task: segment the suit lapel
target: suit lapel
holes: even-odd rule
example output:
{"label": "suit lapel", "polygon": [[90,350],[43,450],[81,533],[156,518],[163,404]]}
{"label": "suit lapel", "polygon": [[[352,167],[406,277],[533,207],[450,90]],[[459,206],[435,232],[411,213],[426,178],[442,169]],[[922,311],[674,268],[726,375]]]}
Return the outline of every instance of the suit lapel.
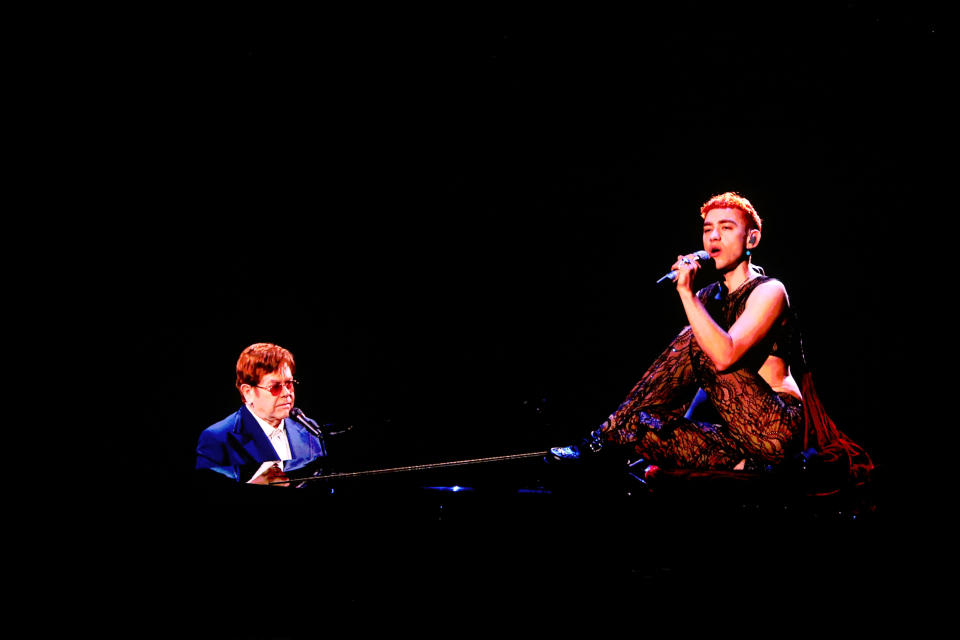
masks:
{"label": "suit lapel", "polygon": [[287,438],[290,442],[290,456],[294,458],[308,458],[312,459],[325,454],[323,443],[310,434],[304,426],[300,424],[295,420],[288,418],[285,423],[287,427]]}
{"label": "suit lapel", "polygon": [[285,424],[292,459],[296,459],[309,456],[311,451],[311,446],[310,435],[292,419],[286,419]]}
{"label": "suit lapel", "polygon": [[262,462],[279,459],[279,456],[260,426],[245,405],[240,411],[240,417],[234,429],[233,434],[239,446],[257,462]]}
{"label": "suit lapel", "polygon": [[286,419],[285,424],[292,458],[286,468],[294,469],[302,467],[318,457],[325,455],[325,450],[322,442],[313,437],[304,427],[292,419]]}

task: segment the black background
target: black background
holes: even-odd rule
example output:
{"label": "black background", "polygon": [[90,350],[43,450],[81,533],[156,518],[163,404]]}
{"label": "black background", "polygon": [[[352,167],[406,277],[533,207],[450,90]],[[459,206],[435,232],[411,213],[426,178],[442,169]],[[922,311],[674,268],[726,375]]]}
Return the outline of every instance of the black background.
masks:
{"label": "black background", "polygon": [[[679,253],[700,249],[699,205],[712,195],[733,189],[750,198],[764,219],[764,235],[754,261],[785,282],[803,326],[807,352],[822,399],[839,426],[869,450],[885,479],[881,507],[895,519],[917,500],[911,482],[926,469],[923,458],[903,451],[930,377],[920,372],[932,346],[916,332],[926,324],[914,295],[917,252],[937,238],[915,238],[918,223],[929,222],[928,183],[942,132],[945,22],[933,6],[860,2],[756,6],[682,2],[628,11],[478,6],[453,9],[281,10],[252,3],[212,11],[131,15],[110,37],[80,43],[93,56],[69,63],[112,131],[106,173],[85,186],[122,214],[102,231],[114,241],[84,257],[106,284],[94,300],[110,308],[104,323],[136,405],[145,462],[160,494],[132,499],[154,516],[178,510],[200,430],[237,410],[234,365],[243,347],[262,340],[284,345],[297,357],[298,405],[318,421],[355,425],[350,442],[359,463],[416,463],[538,450],[577,438],[603,420],[685,322],[671,287],[653,284]],[[95,125],[78,136],[91,145],[98,133]]]}
{"label": "black background", "polygon": [[[145,115],[130,127],[129,208],[133,233],[116,262],[131,279],[121,314],[136,361],[166,373],[149,387],[147,419],[169,436],[171,471],[189,466],[198,431],[234,410],[233,365],[249,343],[270,340],[290,348],[298,360],[299,404],[315,419],[353,424],[392,451],[404,446],[441,457],[546,445],[591,428],[605,417],[684,321],[674,293],[653,283],[678,253],[699,249],[699,204],[715,193],[734,189],[750,198],[766,221],[756,262],[786,283],[804,324],[807,350],[822,396],[838,423],[885,462],[895,455],[896,427],[907,414],[904,374],[916,356],[900,328],[913,311],[904,287],[909,235],[937,131],[941,34],[933,10],[851,3],[834,7],[718,8],[683,2],[673,8],[626,13],[494,10],[285,13],[256,6],[185,17],[168,32],[154,33],[148,57],[131,67]],[[528,421],[534,403],[550,411],[550,420]]]}

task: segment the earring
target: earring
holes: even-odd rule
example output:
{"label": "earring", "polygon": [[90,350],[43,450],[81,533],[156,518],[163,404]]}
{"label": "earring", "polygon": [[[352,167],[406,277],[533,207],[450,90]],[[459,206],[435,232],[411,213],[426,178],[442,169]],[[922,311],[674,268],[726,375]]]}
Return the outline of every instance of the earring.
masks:
{"label": "earring", "polygon": [[747,257],[751,256],[751,250],[749,249],[747,249],[745,253]]}

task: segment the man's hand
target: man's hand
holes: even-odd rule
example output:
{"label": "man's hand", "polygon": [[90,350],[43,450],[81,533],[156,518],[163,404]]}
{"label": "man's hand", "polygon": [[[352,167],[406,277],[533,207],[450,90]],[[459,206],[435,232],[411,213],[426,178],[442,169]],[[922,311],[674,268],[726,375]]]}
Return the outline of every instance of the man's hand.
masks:
{"label": "man's hand", "polygon": [[260,472],[247,482],[250,484],[283,486],[289,486],[289,479],[279,467],[278,463],[273,463]]}
{"label": "man's hand", "polygon": [[694,254],[685,255],[678,256],[677,261],[670,269],[677,272],[676,286],[678,291],[691,292],[693,280],[701,265]]}

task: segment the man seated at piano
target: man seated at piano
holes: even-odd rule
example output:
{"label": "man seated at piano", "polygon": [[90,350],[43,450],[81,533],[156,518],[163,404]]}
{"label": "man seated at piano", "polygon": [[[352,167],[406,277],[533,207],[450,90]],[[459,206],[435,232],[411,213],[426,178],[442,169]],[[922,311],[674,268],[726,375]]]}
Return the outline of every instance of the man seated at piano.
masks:
{"label": "man seated at piano", "polygon": [[196,450],[196,469],[212,471],[238,482],[263,485],[290,482],[290,472],[302,470],[327,455],[322,433],[308,418],[294,419],[295,384],[295,362],[292,353],[283,347],[268,342],[249,345],[240,355],[236,367],[236,385],[243,403],[240,409],[201,432]]}

